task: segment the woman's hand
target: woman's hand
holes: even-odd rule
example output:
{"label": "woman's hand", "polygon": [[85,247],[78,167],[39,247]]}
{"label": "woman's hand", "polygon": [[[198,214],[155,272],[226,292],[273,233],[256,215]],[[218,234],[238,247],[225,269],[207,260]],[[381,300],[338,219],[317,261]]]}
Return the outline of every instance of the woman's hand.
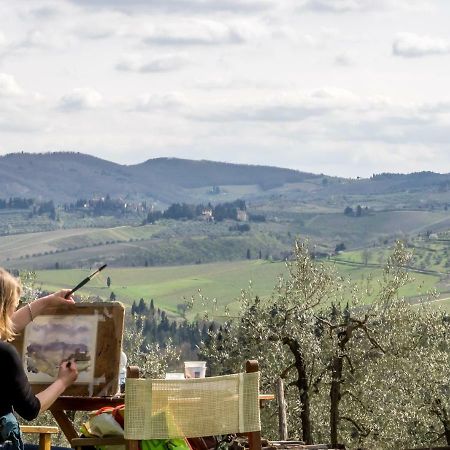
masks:
{"label": "woman's hand", "polygon": [[71,304],[75,303],[73,296],[69,296],[66,300],[65,296],[70,293],[70,289],[63,289],[52,294],[39,298],[37,301],[43,304],[44,307],[51,306],[57,306],[67,304]]}
{"label": "woman's hand", "polygon": [[32,307],[33,318],[38,316],[48,307],[67,305],[74,304],[75,302],[73,296],[69,296],[67,299],[64,297],[70,293],[70,289],[63,289],[61,290],[49,295],[41,297],[30,303],[31,309]]}
{"label": "woman's hand", "polygon": [[78,372],[77,367],[75,360],[72,359],[68,361],[63,361],[60,365],[58,374],[57,379],[61,380],[66,388],[73,384],[76,380],[78,376]]}
{"label": "woman's hand", "polygon": [[36,394],[36,396],[39,400],[41,405],[40,412],[42,412],[50,408],[53,403],[65,390],[69,386],[74,383],[78,376],[78,372],[75,360],[71,360],[67,361],[63,361],[60,366],[57,378],[53,383],[44,390]]}

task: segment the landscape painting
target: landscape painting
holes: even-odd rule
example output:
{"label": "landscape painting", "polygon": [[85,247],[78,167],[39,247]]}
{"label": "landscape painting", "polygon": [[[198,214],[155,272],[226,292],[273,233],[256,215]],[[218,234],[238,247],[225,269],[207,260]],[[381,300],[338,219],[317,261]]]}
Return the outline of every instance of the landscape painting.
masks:
{"label": "landscape painting", "polygon": [[76,384],[91,384],[94,379],[95,358],[97,339],[97,330],[98,320],[96,316],[89,316],[85,315],[71,316],[44,315],[38,317],[26,327],[24,338],[23,364],[30,383],[48,383],[56,379],[61,362],[72,359],[76,362],[79,374]]}

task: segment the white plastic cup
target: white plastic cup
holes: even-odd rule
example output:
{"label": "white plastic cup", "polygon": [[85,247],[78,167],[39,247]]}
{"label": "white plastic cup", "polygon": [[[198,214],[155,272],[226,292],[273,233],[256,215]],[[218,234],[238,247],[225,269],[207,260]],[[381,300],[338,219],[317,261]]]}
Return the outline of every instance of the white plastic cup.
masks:
{"label": "white plastic cup", "polygon": [[206,362],[204,361],[186,361],[185,363],[184,361],[185,378],[204,378],[206,373]]}
{"label": "white plastic cup", "polygon": [[165,375],[165,379],[168,380],[184,380],[185,378],[185,377],[184,373],[166,373]]}

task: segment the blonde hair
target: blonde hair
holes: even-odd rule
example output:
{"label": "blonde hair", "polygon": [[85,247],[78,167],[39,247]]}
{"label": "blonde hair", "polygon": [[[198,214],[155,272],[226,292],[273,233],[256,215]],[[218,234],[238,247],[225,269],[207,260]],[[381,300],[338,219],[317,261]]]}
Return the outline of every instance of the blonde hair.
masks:
{"label": "blonde hair", "polygon": [[22,290],[20,282],[17,278],[13,277],[9,272],[2,268],[0,268],[0,335],[1,339],[8,341],[12,340],[15,334],[12,321],[10,317],[10,311],[12,307],[17,305],[16,304],[21,295]]}

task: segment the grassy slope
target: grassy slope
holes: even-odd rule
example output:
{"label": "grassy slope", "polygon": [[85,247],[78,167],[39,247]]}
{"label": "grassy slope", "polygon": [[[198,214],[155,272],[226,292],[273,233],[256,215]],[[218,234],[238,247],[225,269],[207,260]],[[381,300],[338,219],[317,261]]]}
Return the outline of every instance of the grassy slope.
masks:
{"label": "grassy slope", "polygon": [[276,257],[290,250],[293,238],[287,238],[287,224],[267,223],[251,224],[251,231],[243,233],[228,230],[236,222],[209,223],[198,221],[164,221],[153,225],[132,227],[126,226],[107,228],[98,228],[62,229],[53,231],[0,237],[0,264],[12,268],[44,269],[53,268],[57,265],[64,268],[88,267],[103,262],[120,267],[175,265],[246,259],[247,249],[250,249],[252,257],[256,257],[259,253],[265,258],[272,255]]}
{"label": "grassy slope", "polygon": [[412,211],[388,211],[384,212],[377,212],[373,215],[358,217],[348,217],[343,214],[330,214],[314,216],[304,221],[304,233],[319,237],[328,238],[332,236],[351,245],[359,245],[370,240],[374,240],[378,237],[384,237],[401,236],[405,234],[423,232],[429,228],[444,227],[448,229],[450,217],[446,212]]}
{"label": "grassy slope", "polygon": [[[253,294],[265,297],[270,295],[279,275],[286,272],[284,262],[273,263],[257,260],[248,261],[228,262],[194,265],[152,268],[109,268],[87,285],[81,292],[85,295],[98,295],[107,299],[112,291],[116,294],[117,299],[129,305],[142,297],[147,301],[153,298],[156,305],[176,314],[178,304],[183,304],[185,300],[193,296],[198,298],[198,289],[205,297],[216,298],[220,309],[225,305],[229,305],[232,311],[236,308],[241,289],[247,289],[251,280]],[[37,272],[38,280],[45,289],[51,290],[74,285],[89,273],[85,270],[49,270]],[[437,276],[422,274],[413,274],[415,281],[402,290],[401,295],[412,297],[425,293],[440,280]],[[336,263],[337,270],[345,277],[349,277],[354,281],[359,282],[371,272],[374,279],[381,278],[381,271],[363,267],[355,267],[344,264]],[[197,300],[194,313],[206,308]],[[106,286],[106,276],[111,276],[112,284],[110,290]]]}
{"label": "grassy slope", "polygon": [[[108,268],[99,277],[92,280],[81,293],[87,295],[98,295],[108,299],[111,291],[115,293],[118,299],[129,305],[135,300],[143,298],[147,301],[153,298],[157,306],[175,312],[178,304],[181,304],[192,296],[197,296],[199,288],[206,297],[217,299],[219,305],[231,304],[240,294],[241,289],[247,288],[251,280],[255,294],[266,296],[270,294],[278,276],[285,270],[285,264],[254,260],[252,261],[224,262],[198,265],[146,268]],[[89,273],[84,270],[50,270],[37,272],[38,281],[46,289],[51,290],[74,285]],[[106,286],[106,279],[109,275],[112,281],[110,290]],[[201,310],[202,305],[198,304],[196,309]]]}

